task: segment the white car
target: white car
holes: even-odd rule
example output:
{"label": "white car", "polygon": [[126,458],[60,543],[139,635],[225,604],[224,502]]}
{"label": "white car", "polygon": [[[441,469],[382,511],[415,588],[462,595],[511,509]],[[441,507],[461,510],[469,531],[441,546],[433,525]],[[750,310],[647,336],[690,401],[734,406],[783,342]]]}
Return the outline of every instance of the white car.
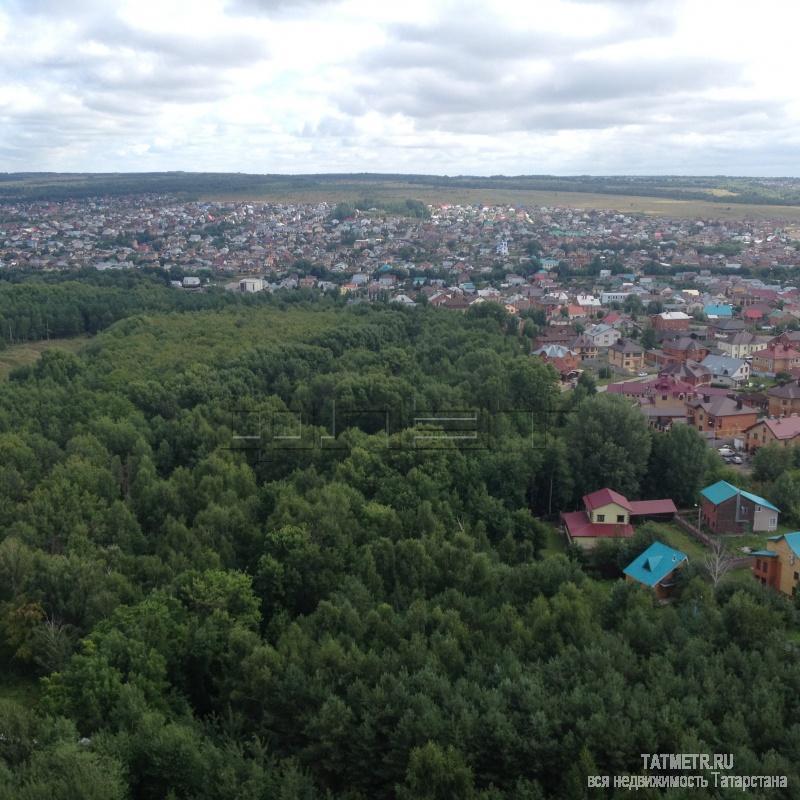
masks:
{"label": "white car", "polygon": [[638,377],[647,377],[648,375],[648,373],[644,371],[642,371],[637,374]]}
{"label": "white car", "polygon": [[725,457],[730,457],[735,455],[735,451],[728,447],[725,446],[718,449],[720,456]]}

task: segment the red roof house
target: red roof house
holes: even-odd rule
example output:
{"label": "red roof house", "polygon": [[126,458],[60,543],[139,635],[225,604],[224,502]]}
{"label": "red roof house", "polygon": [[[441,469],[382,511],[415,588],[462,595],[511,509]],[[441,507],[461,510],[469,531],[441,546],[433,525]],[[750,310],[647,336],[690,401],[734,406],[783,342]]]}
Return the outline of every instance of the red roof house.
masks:
{"label": "red roof house", "polygon": [[562,526],[570,543],[576,544],[585,549],[593,548],[599,540],[630,538],[634,532],[632,518],[656,516],[672,517],[677,510],[673,501],[669,499],[630,501],[624,496],[610,488],[604,488],[583,496],[584,511],[562,512],[561,516]]}

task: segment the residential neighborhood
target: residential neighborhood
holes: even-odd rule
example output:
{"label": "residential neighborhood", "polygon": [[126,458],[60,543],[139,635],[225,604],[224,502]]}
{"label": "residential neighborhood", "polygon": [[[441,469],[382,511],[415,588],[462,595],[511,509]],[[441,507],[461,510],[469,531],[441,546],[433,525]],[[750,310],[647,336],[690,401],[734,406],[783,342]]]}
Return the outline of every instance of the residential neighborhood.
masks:
{"label": "residential neighborhood", "polygon": [[[623,398],[660,434],[682,425],[697,430],[717,459],[746,476],[759,449],[768,446],[792,448],[800,443],[800,289],[791,280],[800,262],[800,228],[775,220],[679,220],[651,215],[571,208],[409,203],[407,213],[378,206],[361,210],[348,204],[187,201],[168,196],[152,195],[8,204],[0,223],[0,269],[43,273],[86,269],[104,271],[159,269],[169,273],[175,293],[224,291],[247,295],[286,292],[322,292],[340,296],[345,304],[386,304],[399,310],[423,307],[459,314],[494,303],[526,344],[528,354],[553,370],[565,394],[587,379],[600,391]],[[565,542],[588,552],[604,541],[628,541],[645,519],[689,523],[672,499],[630,500],[610,486],[583,497],[583,508],[559,514]],[[776,532],[781,511],[770,501],[724,480],[703,489],[698,500],[697,530],[721,536]],[[665,549],[631,565],[625,576],[654,589],[659,599],[668,599],[675,572],[687,561]],[[8,341],[19,341],[25,333],[10,327]],[[767,584],[777,585],[773,566]]]}

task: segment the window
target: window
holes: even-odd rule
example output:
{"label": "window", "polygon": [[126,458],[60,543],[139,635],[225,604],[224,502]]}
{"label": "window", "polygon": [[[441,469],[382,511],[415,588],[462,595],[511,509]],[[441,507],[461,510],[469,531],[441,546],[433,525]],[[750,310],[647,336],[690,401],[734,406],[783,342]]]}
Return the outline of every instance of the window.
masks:
{"label": "window", "polygon": [[605,515],[603,514],[598,514],[597,517],[597,521],[600,522],[604,522],[605,520]]}
{"label": "window", "polygon": [[800,573],[796,571],[794,573],[794,579],[797,583],[798,580],[800,580]]}
{"label": "window", "polygon": [[774,517],[770,517],[769,524],[773,528],[777,527],[777,516],[772,516]]}
{"label": "window", "polygon": [[623,515],[617,515],[617,522],[620,523],[624,523],[625,521],[625,516]]}
{"label": "window", "polygon": [[761,570],[761,559],[756,559],[756,570],[759,571]]}

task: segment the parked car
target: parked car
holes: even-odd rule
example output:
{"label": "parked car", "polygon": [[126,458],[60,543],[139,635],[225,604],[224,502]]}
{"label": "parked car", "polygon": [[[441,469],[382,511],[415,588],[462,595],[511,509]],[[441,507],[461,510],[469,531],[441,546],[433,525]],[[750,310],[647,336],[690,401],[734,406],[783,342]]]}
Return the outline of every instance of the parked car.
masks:
{"label": "parked car", "polygon": [[720,456],[725,457],[735,456],[735,451],[729,447],[723,446],[718,449]]}
{"label": "parked car", "polygon": [[648,375],[648,373],[644,371],[640,371],[637,375],[639,377],[647,377]]}
{"label": "parked car", "polygon": [[743,464],[743,460],[740,456],[736,455],[735,455],[730,458],[730,462],[736,464]]}

